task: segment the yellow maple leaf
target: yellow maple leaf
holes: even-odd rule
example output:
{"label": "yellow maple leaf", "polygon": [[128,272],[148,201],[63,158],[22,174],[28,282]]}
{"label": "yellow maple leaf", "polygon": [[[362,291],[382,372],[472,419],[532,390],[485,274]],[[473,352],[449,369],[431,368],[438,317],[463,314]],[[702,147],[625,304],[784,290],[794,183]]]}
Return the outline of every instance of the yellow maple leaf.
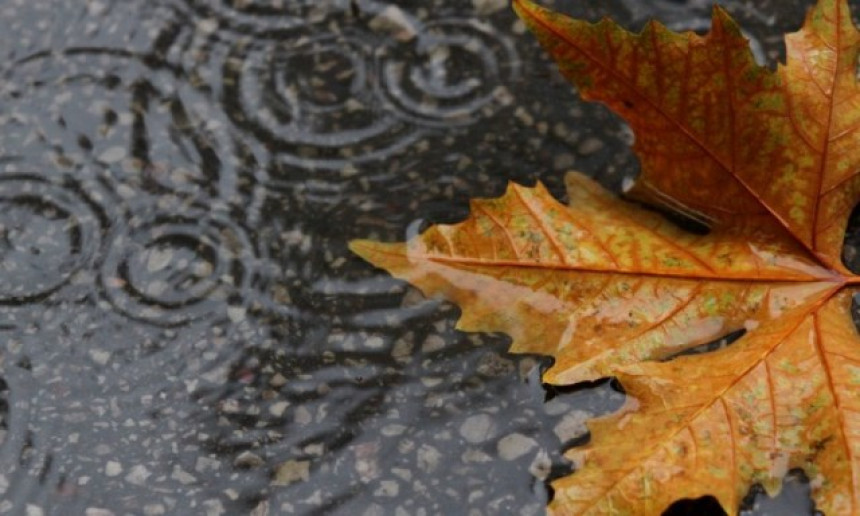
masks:
{"label": "yellow maple leaf", "polygon": [[[586,99],[601,101],[623,116],[638,135],[635,147],[643,171],[631,194],[708,222],[712,229],[708,235],[687,234],[652,212],[616,198],[580,173],[568,174],[569,207],[556,202],[541,185],[531,188],[512,185],[500,199],[474,201],[470,218],[460,224],[435,226],[403,245],[356,241],[350,247],[370,262],[417,286],[427,295],[443,295],[463,308],[458,328],[471,331],[504,331],[513,337],[512,351],[545,354],[556,358],[544,381],[563,385],[615,375],[624,387],[628,400],[619,412],[590,422],[591,443],[568,451],[578,471],[554,482],[553,514],[659,514],[677,499],[712,495],[733,515],[751,485],[759,482],[773,495],[788,470],[801,467],[810,479],[817,508],[829,515],[860,514],[860,340],[851,318],[852,294],[860,280],[839,260],[848,218],[860,195],[860,90],[856,75],[860,38],[845,0],[821,0],[810,12],[802,31],[787,37],[788,61],[775,72],[757,65],[737,25],[717,7],[709,35],[675,34],[655,22],[633,35],[607,19],[594,25],[546,10],[528,0],[514,0],[514,8]],[[716,352],[665,359],[739,329],[746,332],[735,344]]]}

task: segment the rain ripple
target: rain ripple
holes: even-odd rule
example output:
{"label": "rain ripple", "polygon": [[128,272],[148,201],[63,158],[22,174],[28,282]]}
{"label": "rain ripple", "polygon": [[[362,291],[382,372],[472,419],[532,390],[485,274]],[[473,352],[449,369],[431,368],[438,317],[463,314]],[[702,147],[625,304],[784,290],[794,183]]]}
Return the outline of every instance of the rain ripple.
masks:
{"label": "rain ripple", "polygon": [[[197,0],[190,3],[197,7],[161,33],[161,53],[212,99],[220,102],[223,111],[241,133],[252,137],[269,152],[268,185],[280,194],[290,195],[290,190],[313,187],[323,205],[330,206],[341,197],[342,185],[415,147],[425,146],[461,128],[498,115],[515,101],[508,86],[521,78],[521,61],[510,36],[476,17],[467,18],[427,17],[425,12],[371,2],[359,2],[361,16],[351,14],[348,2],[330,2],[315,8],[304,2],[292,3],[224,2]],[[253,39],[236,27],[239,19],[257,19]],[[300,26],[289,21],[302,12],[306,17]],[[279,24],[277,33],[266,32],[269,23]],[[309,10],[321,15],[308,15]]]}
{"label": "rain ripple", "polygon": [[306,24],[308,20],[321,20],[331,11],[343,9],[349,5],[349,0],[185,0],[186,4],[200,16],[214,23],[218,23],[242,33],[250,33],[259,37],[267,35],[273,36]]}
{"label": "rain ripple", "polygon": [[373,93],[374,72],[371,60],[374,48],[369,42],[349,34],[307,34],[288,42],[246,47],[240,43],[231,50],[223,69],[225,110],[236,124],[268,144],[282,162],[315,169],[341,169],[347,165],[382,159],[409,146],[421,136],[420,130],[391,113],[379,109],[379,103]]}
{"label": "rain ripple", "polygon": [[129,317],[158,325],[173,326],[214,314],[226,314],[233,319],[245,318],[245,301],[252,298],[251,289],[262,281],[256,267],[261,261],[245,229],[217,211],[211,211],[202,206],[183,206],[174,211],[162,208],[134,216],[120,235],[113,238],[101,271],[101,285],[107,298],[115,308]]}
{"label": "rain ripple", "polygon": [[81,279],[96,260],[106,222],[106,215],[96,202],[70,181],[65,184],[34,174],[11,174],[0,176],[0,272],[0,304],[22,304],[44,300],[67,285]]}

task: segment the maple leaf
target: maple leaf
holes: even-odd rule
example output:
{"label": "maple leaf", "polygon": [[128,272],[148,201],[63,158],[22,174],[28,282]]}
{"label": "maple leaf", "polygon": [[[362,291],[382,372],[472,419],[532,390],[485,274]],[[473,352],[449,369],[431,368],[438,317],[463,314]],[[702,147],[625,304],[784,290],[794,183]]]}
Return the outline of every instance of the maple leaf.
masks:
{"label": "maple leaf", "polygon": [[[643,172],[630,194],[709,223],[708,235],[687,234],[651,211],[613,196],[588,178],[575,172],[567,175],[569,205],[560,204],[539,184],[532,189],[512,184],[501,199],[473,201],[470,218],[459,224],[434,226],[406,243],[351,242],[352,251],[430,294],[444,296],[461,306],[460,330],[501,331],[512,336],[512,352],[545,354],[556,359],[543,380],[560,386],[614,375],[623,384],[628,400],[617,413],[590,421],[591,442],[566,452],[578,469],[555,483],[551,514],[661,514],[674,500],[713,495],[730,515],[756,482],[775,495],[787,471],[801,467],[809,478],[817,509],[829,515],[860,514],[860,339],[851,317],[852,296],[860,281],[839,260],[848,218],[860,195],[860,90],[855,69],[860,55],[860,37],[845,0],[819,0],[799,32],[786,37],[787,61],[774,72],[756,64],[740,29],[721,8],[715,7],[711,32],[704,36],[672,33],[656,21],[635,35],[606,19],[594,25],[546,10],[528,0],[514,0],[514,8],[585,99],[601,101],[625,118],[637,135],[635,147]],[[732,346],[711,353],[676,356],[681,352],[739,330],[746,331]]]}

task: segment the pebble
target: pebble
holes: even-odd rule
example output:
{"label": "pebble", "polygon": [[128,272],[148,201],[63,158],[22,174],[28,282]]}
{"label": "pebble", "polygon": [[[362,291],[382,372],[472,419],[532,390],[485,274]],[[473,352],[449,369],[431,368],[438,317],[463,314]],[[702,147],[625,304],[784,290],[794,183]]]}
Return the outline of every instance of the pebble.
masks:
{"label": "pebble", "polygon": [[603,149],[605,145],[603,141],[597,138],[589,137],[580,143],[577,147],[577,152],[583,156],[587,156],[598,152]]}
{"label": "pebble", "polygon": [[211,472],[216,471],[221,468],[221,462],[215,459],[208,457],[204,457],[202,456],[197,458],[195,465],[195,470],[199,473]]}
{"label": "pebble", "polygon": [[421,382],[424,386],[428,388],[432,388],[437,386],[443,383],[444,379],[439,377],[426,376],[421,378]]}
{"label": "pebble", "polygon": [[303,448],[303,452],[308,455],[315,456],[322,456],[325,451],[325,446],[320,443],[311,443]]}
{"label": "pebble", "polygon": [[269,413],[276,417],[281,417],[289,405],[289,403],[285,401],[274,402],[269,408]]}
{"label": "pebble", "polygon": [[366,339],[364,343],[367,348],[376,350],[377,349],[382,349],[385,344],[384,338],[377,336],[371,336]]}
{"label": "pebble", "polygon": [[432,353],[440,350],[444,348],[446,344],[444,339],[438,335],[429,335],[424,341],[421,348],[422,353]]}
{"label": "pebble", "polygon": [[565,402],[562,398],[557,397],[550,400],[544,404],[543,408],[545,412],[549,415],[554,416],[561,416],[571,410],[571,408],[569,404]]}
{"label": "pebble", "polygon": [[287,384],[287,380],[281,373],[277,373],[270,379],[269,384],[273,387],[281,387]]}
{"label": "pebble", "polygon": [[175,465],[172,473],[171,478],[179,482],[184,485],[188,485],[197,481],[196,477],[187,472],[177,465]]}
{"label": "pebble", "polygon": [[472,0],[475,11],[480,15],[485,15],[494,13],[508,8],[509,4],[509,0]]}
{"label": "pebble", "polygon": [[93,17],[97,17],[102,15],[107,11],[109,6],[106,3],[98,1],[92,1],[87,3],[87,7],[88,15]]}
{"label": "pebble", "polygon": [[378,451],[378,445],[374,443],[364,443],[356,446],[354,450],[356,457],[355,466],[355,470],[358,474],[361,481],[366,483],[376,478],[380,475],[380,471]]}
{"label": "pebble", "polygon": [[576,159],[574,155],[570,153],[563,152],[554,156],[553,161],[553,166],[555,170],[567,170],[572,168],[576,164]]}
{"label": "pebble", "polygon": [[851,265],[857,260],[858,252],[857,248],[851,245],[847,245],[843,248],[842,257],[845,264]]}
{"label": "pebble", "polygon": [[115,514],[114,512],[107,509],[102,508],[90,507],[84,511],[85,516],[114,516]]}
{"label": "pebble", "polygon": [[541,449],[536,455],[529,467],[530,473],[536,478],[544,481],[548,477],[552,469],[552,462],[546,450]]}
{"label": "pebble", "polygon": [[494,424],[491,417],[485,414],[478,414],[469,417],[462,423],[459,429],[460,435],[468,442],[474,444],[483,442],[492,437]]}
{"label": "pebble", "polygon": [[306,425],[311,423],[313,419],[313,416],[307,408],[303,406],[299,406],[294,413],[294,420],[296,424],[302,425]]}
{"label": "pebble", "polygon": [[393,436],[397,436],[401,435],[405,432],[407,428],[405,425],[397,424],[390,424],[383,427],[381,431],[382,435],[390,437]]}
{"label": "pebble", "polygon": [[143,511],[145,516],[158,516],[166,514],[166,510],[164,505],[160,503],[156,503],[152,504],[148,504],[144,506]]}
{"label": "pebble", "polygon": [[115,461],[108,461],[105,466],[105,475],[109,477],[113,477],[117,476],[122,473],[123,469],[120,463]]}
{"label": "pebble", "polygon": [[412,473],[410,470],[403,468],[392,468],[391,472],[396,476],[409,483],[412,479]]}
{"label": "pebble", "polygon": [[411,356],[413,346],[412,342],[403,340],[396,341],[391,353],[392,357],[399,362],[403,362],[407,361]]}
{"label": "pebble", "polygon": [[488,454],[482,451],[473,448],[469,448],[462,454],[461,459],[464,463],[481,463],[492,462],[493,458]]}
{"label": "pebble", "polygon": [[125,148],[120,146],[115,146],[107,149],[99,156],[99,160],[105,163],[111,164],[116,163],[122,160],[127,156],[127,152]]}
{"label": "pebble", "polygon": [[249,451],[244,451],[235,458],[233,463],[236,468],[255,468],[263,466],[266,462],[258,455]]}
{"label": "pebble", "polygon": [[584,434],[588,431],[585,422],[593,416],[587,412],[579,410],[574,410],[563,416],[562,420],[553,428],[553,431],[562,442],[570,441]]}
{"label": "pebble", "polygon": [[403,10],[395,5],[388,5],[376,16],[370,20],[368,25],[373,31],[380,32],[385,32],[391,34],[396,40],[404,42],[414,39],[418,32],[417,28]]}
{"label": "pebble", "polygon": [[153,273],[160,271],[167,267],[173,258],[173,252],[170,250],[153,249],[148,251],[146,263],[147,271]]}
{"label": "pebble", "polygon": [[360,516],[385,516],[385,509],[377,504],[371,504]]}
{"label": "pebble", "polygon": [[206,511],[206,516],[220,516],[226,512],[223,505],[221,501],[216,499],[211,499],[203,502],[202,504]]}
{"label": "pebble", "polygon": [[244,321],[246,317],[247,311],[244,307],[238,306],[231,306],[227,308],[227,314],[229,319],[234,323],[238,323]]}
{"label": "pebble", "polygon": [[111,352],[95,348],[89,351],[90,358],[97,364],[103,366],[107,364],[111,357]]}
{"label": "pebble", "polygon": [[131,468],[130,472],[126,475],[125,480],[133,485],[137,485],[141,486],[145,484],[147,479],[151,476],[151,472],[143,465],[136,465]]}
{"label": "pebble", "polygon": [[518,459],[530,451],[538,445],[535,440],[520,433],[512,433],[500,439],[497,445],[497,449],[500,457],[505,460],[509,461]]}
{"label": "pebble", "polygon": [[249,516],[269,516],[270,512],[270,503],[264,500],[259,503],[249,514]]}
{"label": "pebble", "polygon": [[218,21],[213,18],[204,18],[199,21],[196,26],[199,31],[204,34],[211,34],[215,32],[218,28]]}
{"label": "pebble", "polygon": [[510,359],[501,357],[498,353],[490,352],[482,356],[476,370],[484,376],[493,377],[498,377],[509,376],[513,374],[515,369],[514,361]]}
{"label": "pebble", "polygon": [[272,484],[277,485],[289,485],[296,482],[303,481],[308,481],[310,477],[310,461],[304,461],[290,460],[281,464],[277,469]]}
{"label": "pebble", "polygon": [[380,497],[394,497],[398,496],[399,492],[399,483],[394,480],[381,480],[379,488],[374,491],[374,495]]}
{"label": "pebble", "polygon": [[433,446],[425,444],[420,447],[417,452],[417,458],[418,468],[427,473],[433,473],[438,467],[442,454]]}

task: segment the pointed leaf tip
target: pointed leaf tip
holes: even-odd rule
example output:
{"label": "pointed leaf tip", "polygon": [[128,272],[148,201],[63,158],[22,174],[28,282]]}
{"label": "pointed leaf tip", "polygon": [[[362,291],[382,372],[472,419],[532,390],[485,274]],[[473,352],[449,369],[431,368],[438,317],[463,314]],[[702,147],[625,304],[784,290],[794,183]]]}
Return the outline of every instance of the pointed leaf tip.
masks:
{"label": "pointed leaf tip", "polygon": [[351,251],[366,261],[379,268],[385,269],[389,272],[396,275],[395,272],[401,268],[408,265],[406,246],[404,243],[385,243],[362,239],[349,241],[348,246]]}

